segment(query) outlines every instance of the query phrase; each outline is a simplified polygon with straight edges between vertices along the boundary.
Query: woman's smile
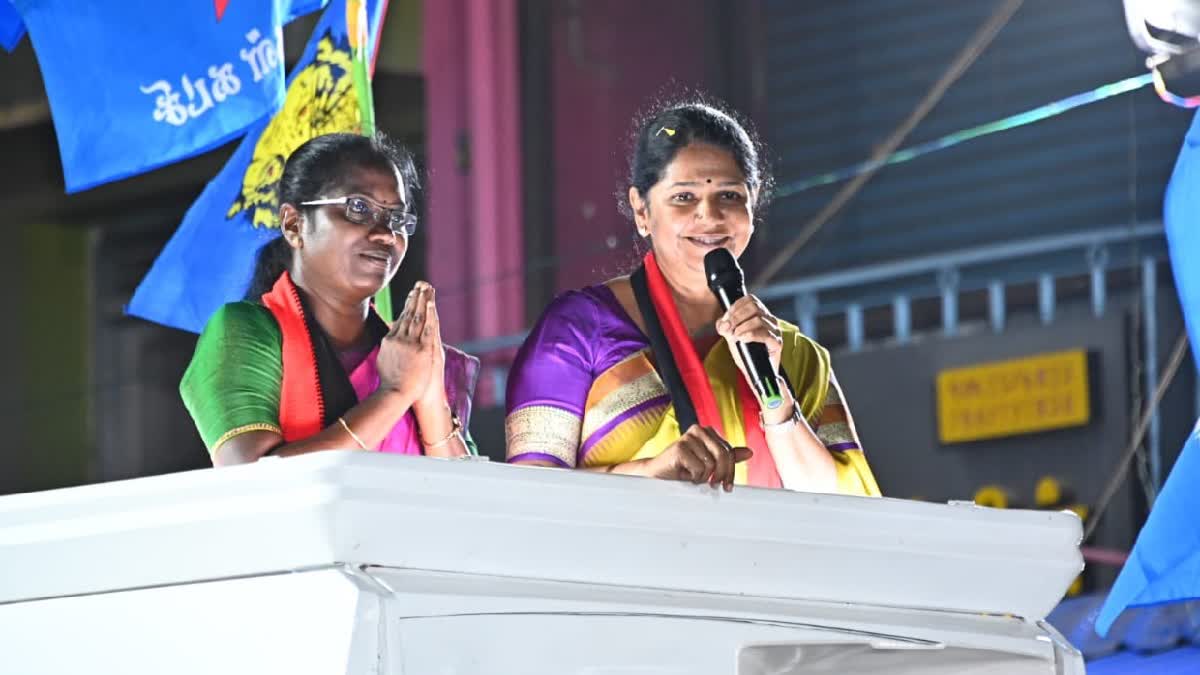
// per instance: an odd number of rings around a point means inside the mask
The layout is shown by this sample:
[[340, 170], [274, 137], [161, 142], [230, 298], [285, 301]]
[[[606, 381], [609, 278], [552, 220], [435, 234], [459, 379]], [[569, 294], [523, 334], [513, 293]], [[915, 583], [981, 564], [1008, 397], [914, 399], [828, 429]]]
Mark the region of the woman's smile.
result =
[[731, 248], [734, 239], [729, 235], [719, 234], [712, 234], [710, 235], [692, 235], [683, 237], [688, 243], [701, 249], [706, 252], [718, 248]]

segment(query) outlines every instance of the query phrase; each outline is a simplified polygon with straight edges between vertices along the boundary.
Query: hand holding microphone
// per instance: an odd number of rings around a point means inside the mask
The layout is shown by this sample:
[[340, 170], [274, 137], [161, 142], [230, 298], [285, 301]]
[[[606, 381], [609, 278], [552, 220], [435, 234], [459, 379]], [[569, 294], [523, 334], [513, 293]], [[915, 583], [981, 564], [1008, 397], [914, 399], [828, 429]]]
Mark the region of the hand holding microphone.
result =
[[707, 284], [726, 310], [726, 314], [717, 323], [717, 332], [732, 344], [739, 365], [764, 410], [773, 410], [782, 405], [784, 400], [780, 387], [778, 375], [782, 350], [782, 333], [778, 321], [757, 298], [746, 293], [743, 273], [732, 253], [722, 247], [706, 253], [704, 261]]

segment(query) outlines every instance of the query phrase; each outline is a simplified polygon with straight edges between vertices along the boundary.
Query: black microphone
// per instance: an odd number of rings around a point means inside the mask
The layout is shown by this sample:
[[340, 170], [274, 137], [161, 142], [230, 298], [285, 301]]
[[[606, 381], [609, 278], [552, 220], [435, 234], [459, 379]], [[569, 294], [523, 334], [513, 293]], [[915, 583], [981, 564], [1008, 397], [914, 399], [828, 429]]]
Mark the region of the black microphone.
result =
[[[716, 248], [705, 255], [704, 264], [708, 286], [726, 310], [746, 294], [743, 272], [731, 252], [724, 248]], [[783, 400], [779, 387], [778, 379], [771, 366], [768, 351], [765, 344], [734, 341], [753, 387], [762, 407], [770, 409], [775, 409], [782, 405]]]

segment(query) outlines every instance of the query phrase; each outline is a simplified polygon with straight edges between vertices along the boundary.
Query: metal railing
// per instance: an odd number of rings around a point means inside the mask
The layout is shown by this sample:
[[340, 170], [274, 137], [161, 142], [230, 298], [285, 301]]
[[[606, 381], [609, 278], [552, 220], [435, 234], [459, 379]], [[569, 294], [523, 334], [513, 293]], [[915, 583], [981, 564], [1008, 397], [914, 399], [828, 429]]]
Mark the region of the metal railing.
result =
[[[870, 299], [820, 303], [821, 293], [873, 286], [888, 285], [894, 320], [894, 339], [903, 344], [911, 338], [911, 301], [931, 296], [922, 288], [935, 287], [941, 300], [942, 331], [947, 337], [957, 334], [959, 325], [958, 298], [962, 292], [986, 288], [988, 294], [989, 320], [994, 331], [1001, 332], [1006, 322], [1005, 288], [1010, 284], [1037, 281], [1039, 316], [1046, 325], [1053, 320], [1055, 309], [1055, 282], [1057, 278], [1086, 272], [1091, 278], [1091, 303], [1095, 316], [1103, 315], [1106, 303], [1105, 273], [1113, 264], [1112, 247], [1150, 241], [1161, 242], [1163, 230], [1161, 223], [1145, 223], [1132, 226], [1121, 226], [996, 244], [851, 269], [774, 284], [756, 292], [759, 298], [769, 303], [791, 299], [793, 317], [806, 335], [815, 336], [817, 316], [842, 313], [846, 315], [847, 348], [855, 352], [863, 347], [862, 317], [864, 309], [873, 306]], [[964, 273], [971, 268], [992, 267], [1010, 262], [1068, 254], [1073, 251], [1080, 253], [1074, 258], [1062, 258], [1035, 266], [1044, 268], [1031, 275], [1029, 270], [1021, 267], [977, 275], [972, 281], [964, 282]], [[1165, 249], [1161, 244], [1148, 249], [1141, 257], [1155, 262], [1164, 256]], [[875, 306], [882, 304], [876, 293]], [[1145, 261], [1129, 259], [1134, 265]]]

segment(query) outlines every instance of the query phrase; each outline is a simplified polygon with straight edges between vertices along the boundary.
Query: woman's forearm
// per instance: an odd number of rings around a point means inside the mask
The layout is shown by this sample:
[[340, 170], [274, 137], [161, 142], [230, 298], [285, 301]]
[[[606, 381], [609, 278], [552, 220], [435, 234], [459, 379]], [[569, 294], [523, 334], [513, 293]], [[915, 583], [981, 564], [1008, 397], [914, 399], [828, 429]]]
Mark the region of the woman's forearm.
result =
[[379, 390], [354, 406], [339, 421], [327, 427], [317, 434], [301, 441], [280, 446], [272, 453], [281, 456], [292, 456], [321, 450], [358, 448], [373, 449], [380, 445], [402, 417], [407, 413], [413, 403], [395, 392]]
[[378, 391], [351, 409], [338, 421], [310, 437], [293, 443], [286, 443], [280, 434], [273, 431], [253, 431], [237, 435], [213, 449], [213, 463], [218, 466], [252, 463], [269, 454], [286, 457], [324, 450], [364, 448], [371, 449], [379, 446], [397, 422], [411, 408], [411, 403], [396, 393]]
[[426, 456], [441, 457], [457, 457], [469, 454], [462, 431], [456, 427], [452, 412], [443, 393], [431, 400], [417, 401], [413, 406], [422, 445]]
[[798, 405], [791, 396], [790, 391], [784, 386], [784, 404], [768, 418], [764, 415], [764, 434], [784, 487], [792, 490], [812, 492], [837, 492], [837, 467], [830, 453], [816, 435], [802, 415], [797, 415], [794, 422], [790, 421], [794, 406]]
[[650, 477], [658, 477], [657, 473], [654, 471], [649, 459], [637, 459], [613, 465], [586, 467], [578, 467], [584, 470], [599, 473], [606, 473], [635, 476]]
[[[574, 468], [585, 471], [596, 473], [605, 473], [649, 477], [657, 477], [648, 459], [637, 459], [613, 465], [587, 466], [579, 466]], [[567, 468], [562, 464], [544, 459], [531, 459], [519, 460], [511, 463], [518, 465], [535, 466], [554, 468]], [[523, 454], [531, 454], [538, 455], [542, 454], [540, 450], [533, 450], [523, 451], [518, 449], [510, 454], [516, 458]]]

